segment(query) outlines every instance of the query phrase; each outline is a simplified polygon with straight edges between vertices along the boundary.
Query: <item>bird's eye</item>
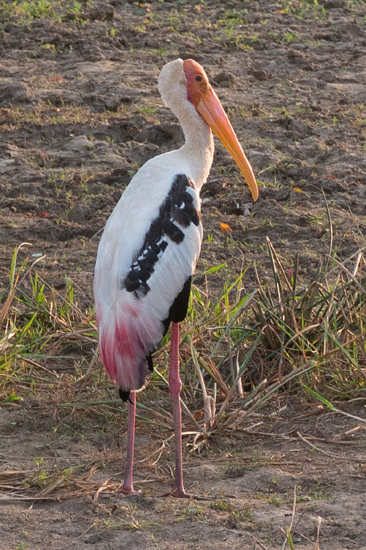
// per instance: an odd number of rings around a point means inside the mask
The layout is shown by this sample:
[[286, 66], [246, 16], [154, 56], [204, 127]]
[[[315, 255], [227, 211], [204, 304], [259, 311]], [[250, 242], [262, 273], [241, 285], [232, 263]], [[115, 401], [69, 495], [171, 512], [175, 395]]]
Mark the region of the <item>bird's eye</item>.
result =
[[202, 81], [202, 77], [199, 75], [198, 74], [195, 78], [195, 79], [197, 82], [201, 82]]

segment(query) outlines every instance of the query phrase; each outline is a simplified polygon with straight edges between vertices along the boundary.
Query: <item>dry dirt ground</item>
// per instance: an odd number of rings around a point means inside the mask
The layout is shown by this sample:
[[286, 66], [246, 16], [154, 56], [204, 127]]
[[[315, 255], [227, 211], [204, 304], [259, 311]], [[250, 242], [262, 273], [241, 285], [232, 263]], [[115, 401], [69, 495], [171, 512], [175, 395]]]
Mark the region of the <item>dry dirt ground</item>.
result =
[[[60, 291], [65, 285], [65, 272], [74, 285], [83, 309], [92, 307], [93, 266], [100, 233], [119, 196], [138, 167], [154, 155], [182, 145], [183, 135], [173, 116], [162, 105], [157, 89], [158, 70], [170, 59], [193, 57], [206, 68], [252, 163], [260, 185], [260, 199], [254, 204], [228, 154], [218, 145], [210, 178], [202, 193], [205, 239], [198, 271], [226, 262], [225, 275], [236, 275], [246, 265], [244, 287], [249, 292], [255, 285], [254, 260], [265, 283], [270, 264], [264, 245], [268, 235], [287, 267], [291, 266], [294, 252], [300, 252], [301, 277], [306, 277], [330, 245], [325, 203], [327, 199], [333, 223], [335, 250], [342, 259], [364, 245], [366, 194], [366, 46], [365, 5], [364, 1], [330, 0], [324, 3], [298, 0], [148, 2], [50, 2], [0, 2], [0, 292], [6, 295], [12, 250], [24, 241], [32, 244], [23, 257], [46, 253], [41, 275]], [[42, 500], [22, 502], [5, 495], [0, 508], [0, 550], [60, 550], [93, 548], [97, 550], [195, 548], [280, 549], [292, 520], [294, 487], [297, 494], [292, 532], [295, 550], [312, 549], [319, 534], [320, 550], [366, 549], [365, 465], [364, 432], [356, 420], [331, 413], [325, 414], [304, 402], [287, 403], [285, 414], [257, 418], [258, 427], [210, 438], [199, 457], [185, 452], [186, 485], [189, 491], [214, 497], [213, 501], [177, 501], [157, 497], [171, 487], [172, 450], [169, 442], [156, 454], [171, 432], [138, 425], [136, 483], [143, 494], [127, 498], [110, 492], [109, 487], [122, 479], [125, 426], [117, 413], [112, 425], [102, 416], [83, 414], [62, 423], [40, 404], [26, 399], [21, 403], [0, 407], [0, 462], [2, 487], [46, 470], [80, 471], [74, 497], [59, 499], [46, 491]], [[366, 418], [363, 402], [352, 405], [340, 404], [344, 411]], [[70, 373], [76, 362], [68, 359], [52, 367]], [[220, 231], [220, 222], [230, 225], [230, 235]], [[310, 446], [296, 435], [313, 436]], [[323, 452], [311, 450], [314, 442]]]

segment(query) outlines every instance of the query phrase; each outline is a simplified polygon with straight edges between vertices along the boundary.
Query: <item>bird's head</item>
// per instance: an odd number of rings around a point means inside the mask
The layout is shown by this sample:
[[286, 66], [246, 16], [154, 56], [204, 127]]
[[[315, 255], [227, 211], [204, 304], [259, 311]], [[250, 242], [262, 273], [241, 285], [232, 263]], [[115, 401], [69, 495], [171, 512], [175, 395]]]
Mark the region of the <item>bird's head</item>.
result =
[[242, 173], [250, 189], [254, 200], [258, 199], [258, 189], [252, 167], [247, 159], [228, 118], [215, 92], [210, 85], [208, 78], [202, 66], [194, 60], [189, 59], [184, 61], [179, 59], [169, 63], [163, 67], [159, 79], [159, 89], [164, 102], [172, 108], [177, 102], [188, 101], [197, 111], [220, 140], [235, 161]]

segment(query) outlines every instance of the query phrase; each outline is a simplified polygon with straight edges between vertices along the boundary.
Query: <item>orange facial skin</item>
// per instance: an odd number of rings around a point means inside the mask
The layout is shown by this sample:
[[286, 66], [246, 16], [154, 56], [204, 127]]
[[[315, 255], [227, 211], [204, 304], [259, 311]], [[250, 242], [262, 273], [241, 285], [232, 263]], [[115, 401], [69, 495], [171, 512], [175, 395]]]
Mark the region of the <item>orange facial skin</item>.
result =
[[243, 175], [250, 189], [254, 200], [258, 199], [258, 189], [252, 167], [247, 159], [225, 112], [215, 92], [211, 87], [204, 69], [194, 60], [188, 59], [183, 62], [187, 83], [187, 98], [195, 107], [198, 112], [204, 119], [223, 144], [237, 164]]
[[[206, 74], [203, 68], [196, 61], [189, 59], [184, 61], [184, 70], [186, 75], [187, 81], [187, 89], [188, 99], [196, 108], [201, 100], [202, 96], [208, 93], [211, 88]], [[196, 81], [196, 77], [202, 78], [201, 80], [197, 79]]]

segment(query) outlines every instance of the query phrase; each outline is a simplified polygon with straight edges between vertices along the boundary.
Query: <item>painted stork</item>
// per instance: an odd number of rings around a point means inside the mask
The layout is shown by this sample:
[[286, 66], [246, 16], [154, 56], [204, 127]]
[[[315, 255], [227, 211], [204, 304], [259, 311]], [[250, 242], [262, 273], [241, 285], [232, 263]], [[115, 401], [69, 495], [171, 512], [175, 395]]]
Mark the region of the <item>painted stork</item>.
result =
[[185, 135], [185, 143], [180, 149], [162, 154], [146, 162], [132, 179], [108, 220], [99, 245], [95, 269], [94, 289], [101, 359], [109, 377], [116, 384], [122, 401], [128, 401], [128, 440], [125, 479], [121, 491], [126, 494], [135, 493], [132, 480], [136, 402], [136, 393], [145, 387], [149, 371], [153, 371], [152, 354], [171, 325], [171, 347], [169, 379], [175, 434], [175, 486], [170, 494], [175, 497], [190, 497], [185, 492], [183, 483], [179, 361], [179, 323], [183, 321], [187, 311], [191, 281], [200, 252], [202, 237], [199, 191], [209, 175], [214, 153], [214, 142], [211, 130], [216, 134], [236, 162], [249, 186], [254, 200], [258, 198], [258, 190], [252, 169], [216, 94], [210, 85], [204, 69], [195, 61], [178, 59], [165, 65], [160, 73], [158, 86], [163, 101], [179, 120]]

